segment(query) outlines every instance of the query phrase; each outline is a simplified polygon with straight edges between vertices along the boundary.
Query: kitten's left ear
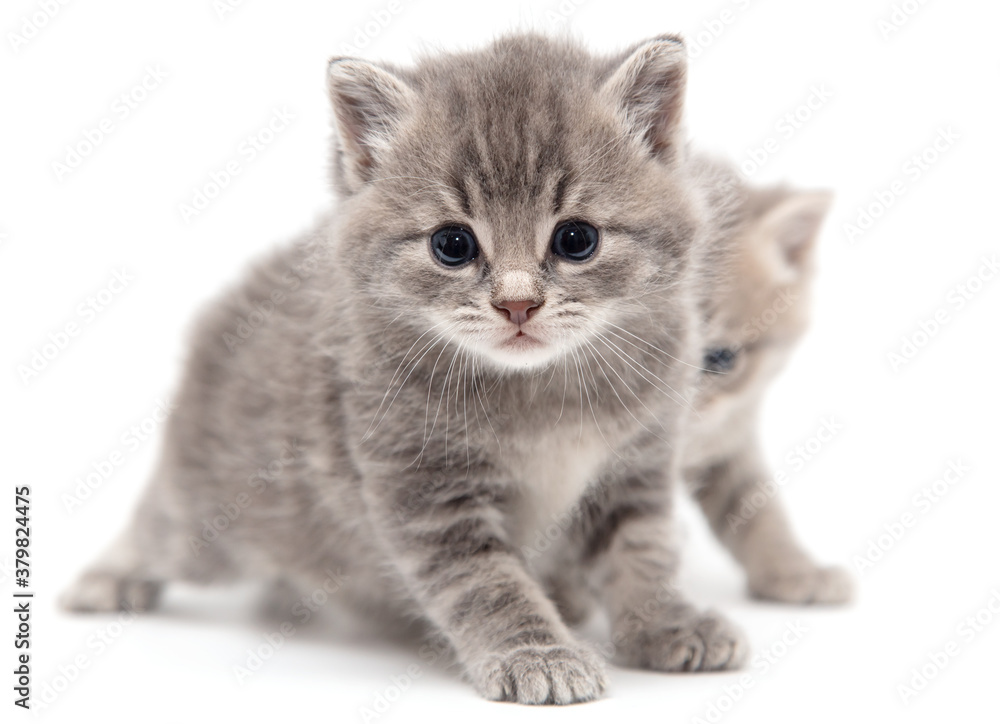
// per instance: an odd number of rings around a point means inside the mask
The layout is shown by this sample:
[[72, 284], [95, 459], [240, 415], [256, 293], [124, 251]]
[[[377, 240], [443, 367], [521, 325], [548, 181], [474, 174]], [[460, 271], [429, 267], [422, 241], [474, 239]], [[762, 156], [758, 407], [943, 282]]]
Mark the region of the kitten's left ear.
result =
[[653, 154], [668, 162], [678, 158], [682, 147], [681, 122], [687, 69], [686, 51], [682, 39], [672, 36], [664, 36], [647, 41], [636, 48], [612, 71], [602, 88], [602, 92], [623, 114], [628, 122], [647, 145]]
[[336, 125], [342, 149], [354, 175], [361, 181], [369, 179], [381, 153], [385, 151], [399, 124], [414, 104], [414, 92], [403, 79], [383, 68], [368, 62], [352, 58], [334, 58], [329, 65], [328, 86], [336, 117]]
[[762, 215], [757, 224], [756, 230], [762, 243], [770, 246], [787, 271], [799, 274], [808, 267], [819, 230], [833, 200], [833, 194], [828, 191], [796, 191], [788, 194]]

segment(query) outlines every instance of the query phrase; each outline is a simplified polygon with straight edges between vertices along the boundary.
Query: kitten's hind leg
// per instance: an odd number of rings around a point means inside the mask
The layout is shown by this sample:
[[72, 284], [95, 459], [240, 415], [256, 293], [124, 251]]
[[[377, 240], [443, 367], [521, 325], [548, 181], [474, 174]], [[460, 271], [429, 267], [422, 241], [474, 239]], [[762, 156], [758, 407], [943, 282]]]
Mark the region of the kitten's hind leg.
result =
[[842, 568], [820, 566], [806, 553], [795, 537], [782, 507], [776, 497], [765, 495], [763, 504], [755, 504], [762, 494], [757, 486], [770, 477], [752, 447], [727, 460], [689, 472], [686, 476], [694, 494], [716, 535], [746, 570], [749, 592], [755, 598], [786, 603], [803, 604], [841, 604], [850, 600], [853, 590], [852, 577]]
[[154, 608], [162, 587], [162, 582], [151, 578], [144, 570], [143, 557], [133, 534], [134, 527], [130, 526], [102, 555], [94, 564], [90, 567], [60, 596], [59, 603], [66, 610], [78, 612], [110, 612], [122, 610], [145, 611]]
[[196, 517], [169, 492], [165, 469], [161, 469], [153, 479], [128, 527], [114, 542], [60, 597], [60, 604], [65, 610], [100, 612], [123, 610], [145, 611], [155, 607], [164, 583], [180, 580], [201, 583], [219, 582], [238, 578], [238, 573], [219, 542], [209, 546], [196, 537], [201, 534], [196, 523], [189, 522]]

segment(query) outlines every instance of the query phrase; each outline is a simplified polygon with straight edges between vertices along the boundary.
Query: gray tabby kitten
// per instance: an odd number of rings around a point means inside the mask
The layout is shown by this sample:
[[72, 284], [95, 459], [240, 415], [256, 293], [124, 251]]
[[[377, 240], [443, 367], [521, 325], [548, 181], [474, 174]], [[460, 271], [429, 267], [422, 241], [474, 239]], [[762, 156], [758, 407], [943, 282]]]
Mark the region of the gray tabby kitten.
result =
[[[703, 250], [711, 248], [710, 207], [683, 156], [680, 121], [685, 75], [684, 46], [672, 37], [653, 39], [614, 59], [593, 57], [574, 44], [515, 35], [478, 52], [434, 56], [407, 70], [342, 58], [331, 63], [329, 81], [337, 123], [333, 170], [339, 206], [315, 231], [264, 261], [200, 319], [159, 466], [128, 530], [64, 597], [71, 610], [149, 609], [165, 582], [269, 579], [314, 589], [338, 571], [343, 599], [371, 615], [423, 621], [445, 636], [476, 690], [491, 699], [560, 704], [593, 699], [605, 689], [604, 659], [573, 635], [563, 617], [574, 614], [561, 591], [585, 581], [609, 616], [618, 661], [665, 671], [726, 669], [739, 666], [747, 651], [741, 634], [717, 614], [694, 609], [673, 586], [678, 559], [670, 539], [670, 491], [680, 463], [677, 450], [700, 360], [699, 297]], [[561, 524], [543, 552], [530, 546], [555, 520]]]

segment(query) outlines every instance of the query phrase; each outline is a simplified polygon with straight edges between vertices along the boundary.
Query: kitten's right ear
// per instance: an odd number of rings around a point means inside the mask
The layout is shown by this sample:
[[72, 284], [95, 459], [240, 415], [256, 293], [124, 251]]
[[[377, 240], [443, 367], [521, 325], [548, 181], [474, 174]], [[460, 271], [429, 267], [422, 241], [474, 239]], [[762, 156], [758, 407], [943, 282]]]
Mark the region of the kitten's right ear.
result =
[[633, 49], [615, 68], [602, 87], [602, 93], [621, 112], [628, 123], [646, 144], [652, 153], [663, 160], [672, 161], [678, 158], [682, 149], [681, 121], [687, 70], [686, 50], [681, 39], [673, 36], [662, 36], [646, 42]]
[[787, 193], [762, 214], [756, 225], [759, 242], [764, 245], [777, 264], [789, 278], [799, 276], [808, 268], [819, 231], [833, 199], [833, 194], [828, 191], [793, 191]]
[[336, 117], [336, 125], [342, 149], [349, 167], [349, 171], [361, 181], [369, 180], [381, 154], [385, 152], [399, 123], [414, 104], [414, 92], [402, 79], [387, 70], [368, 62], [352, 58], [334, 58], [329, 63], [328, 86]]

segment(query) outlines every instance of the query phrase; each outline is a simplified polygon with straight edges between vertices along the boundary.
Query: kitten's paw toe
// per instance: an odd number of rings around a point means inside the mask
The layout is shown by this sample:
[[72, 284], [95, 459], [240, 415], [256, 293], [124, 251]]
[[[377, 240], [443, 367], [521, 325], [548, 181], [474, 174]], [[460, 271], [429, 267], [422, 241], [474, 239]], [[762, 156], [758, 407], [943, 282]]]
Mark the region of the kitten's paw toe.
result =
[[619, 647], [620, 659], [627, 665], [669, 672], [720, 671], [740, 668], [746, 660], [748, 647], [745, 637], [738, 628], [721, 615], [711, 611], [693, 612], [681, 619], [664, 623], [655, 624], [633, 636]]
[[853, 596], [854, 584], [851, 575], [842, 567], [819, 567], [798, 571], [788, 571], [761, 575], [750, 580], [750, 592], [753, 597], [764, 600], [796, 604], [834, 605], [847, 603]]
[[160, 584], [156, 582], [121, 578], [109, 572], [94, 570], [85, 573], [59, 597], [59, 604], [65, 610], [79, 612], [111, 612], [123, 610], [130, 610], [138, 612], [149, 610], [155, 606], [160, 589]]
[[484, 662], [473, 674], [477, 688], [486, 698], [497, 701], [509, 701], [525, 704], [568, 704], [592, 700], [599, 697], [606, 688], [605, 663], [597, 653], [578, 645], [557, 646], [529, 646], [494, 655]]

